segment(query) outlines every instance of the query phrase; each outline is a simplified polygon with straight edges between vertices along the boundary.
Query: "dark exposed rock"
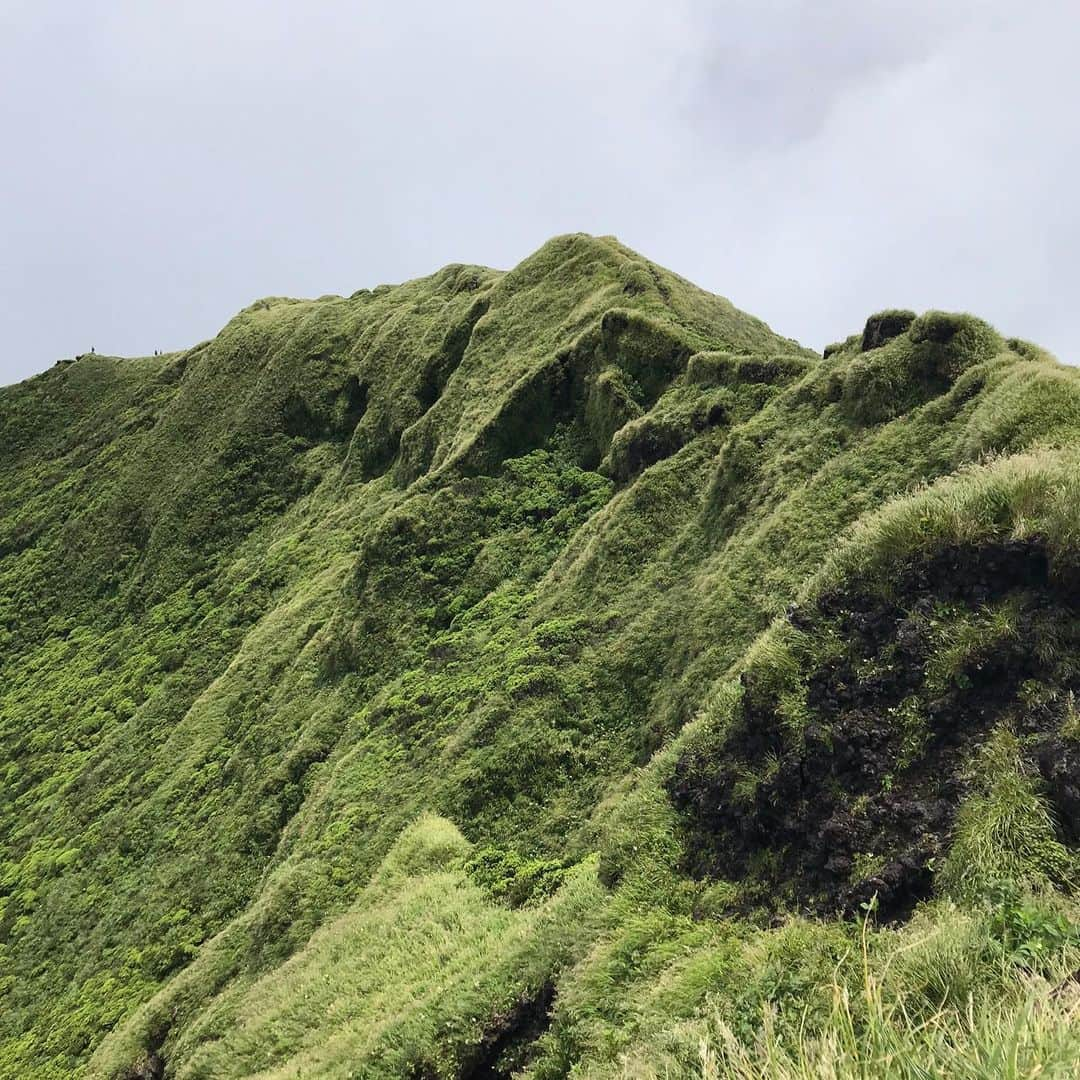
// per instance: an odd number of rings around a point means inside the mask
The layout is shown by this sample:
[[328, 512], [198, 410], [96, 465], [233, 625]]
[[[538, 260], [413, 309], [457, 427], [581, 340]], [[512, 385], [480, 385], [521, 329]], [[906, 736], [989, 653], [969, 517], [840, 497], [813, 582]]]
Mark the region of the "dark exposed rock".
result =
[[166, 1064], [164, 1058], [157, 1049], [149, 1051], [136, 1062], [124, 1076], [123, 1080], [164, 1080]]
[[861, 347], [863, 353], [878, 348], [906, 331], [915, 320], [916, 316], [914, 312], [905, 310], [892, 310], [878, 313], [869, 317], [865, 325]]
[[535, 994], [522, 994], [507, 1011], [494, 1017], [481, 1040], [463, 1060], [458, 1069], [458, 1080], [507, 1080], [527, 1063], [531, 1047], [550, 1025], [555, 992], [554, 983], [546, 982]]
[[1047, 785], [1057, 812], [1058, 823], [1066, 839], [1073, 844], [1080, 844], [1080, 745], [1055, 736], [1048, 739], [1039, 746], [1036, 756], [1039, 770]]

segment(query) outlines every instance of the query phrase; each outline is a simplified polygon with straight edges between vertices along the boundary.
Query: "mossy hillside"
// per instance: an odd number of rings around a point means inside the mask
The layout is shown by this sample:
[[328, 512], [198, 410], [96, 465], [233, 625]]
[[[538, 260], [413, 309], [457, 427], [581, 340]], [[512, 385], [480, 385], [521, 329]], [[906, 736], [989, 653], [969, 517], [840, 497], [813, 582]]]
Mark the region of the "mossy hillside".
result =
[[[266, 860], [324, 760], [349, 739], [349, 718], [385, 683], [422, 663], [430, 634], [500, 585], [508, 595], [488, 603], [508, 640], [528, 603], [509, 588], [516, 572], [527, 585], [607, 489], [602, 478], [577, 472], [568, 450], [485, 477], [405, 493], [373, 475], [393, 461], [361, 439], [368, 416], [374, 432], [406, 428], [430, 403], [432, 366], [445, 386], [470, 346], [479, 298], [494, 272], [451, 268], [423, 282], [317, 302], [260, 302], [233, 320], [217, 339], [180, 356], [131, 361], [92, 357], [10, 391], [6, 533], [16, 537], [5, 563], [7, 821], [11, 990], [6, 1019], [19, 1031], [37, 1002], [49, 1000], [48, 1046], [15, 1040], [16, 1061], [51, 1057], [62, 1074], [116, 1015], [189, 957], [254, 891]], [[418, 795], [400, 802], [399, 826], [422, 804], [426, 782], [404, 761], [400, 732], [375, 726], [353, 758], [364, 758], [375, 819], [400, 767]], [[329, 838], [331, 886], [311, 902], [332, 904], [380, 855]], [[47, 969], [30, 973], [56, 912], [66, 932]], [[626, 259], [606, 243], [570, 237], [563, 246], [594, 249], [617, 269]], [[427, 518], [435, 532], [452, 520], [438, 556], [410, 522]], [[584, 305], [598, 283], [574, 273], [572, 306]], [[478, 698], [497, 676], [482, 664], [472, 687]], [[386, 588], [360, 572], [371, 551]], [[592, 797], [587, 789], [573, 798], [577, 816]], [[350, 652], [349, 640], [361, 640], [372, 659]], [[468, 641], [491, 636], [480, 618]], [[365, 608], [383, 629], [365, 633]], [[545, 275], [533, 275], [531, 289], [545, 293]], [[636, 300], [620, 291], [620, 312]]]
[[[890, 422], [868, 425], [852, 417], [842, 401], [830, 401], [832, 385], [844, 379], [858, 355], [840, 355], [822, 364], [733, 430], [706, 432], [680, 455], [655, 465], [590, 523], [552, 570], [601, 609], [609, 603], [624, 614], [621, 636], [648, 638], [632, 658], [652, 667], [647, 683], [655, 695], [646, 708], [658, 733], [677, 729], [693, 715], [712, 681], [724, 674], [771, 619], [784, 611], [809, 573], [834, 549], [836, 537], [868, 510], [1001, 446], [1003, 434], [1027, 408], [1018, 387], [1043, 380], [1046, 367], [1007, 352], [969, 370], [982, 389], [977, 395], [963, 378], [949, 390]], [[1069, 387], [1058, 407], [1045, 412], [1044, 426], [1062, 424], [1077, 384], [1070, 372], [1056, 367]], [[667, 628], [675, 637], [671, 654], [656, 645]], [[672, 677], [660, 677], [655, 665], [672, 660]], [[1011, 445], [1040, 439], [1032, 427]], [[618, 660], [621, 649], [608, 650]]]
[[[439, 401], [404, 437], [396, 473], [400, 483], [455, 462], [464, 468], [484, 471], [506, 458], [543, 444], [558, 424], [585, 420], [583, 464], [596, 464], [617, 425], [597, 416], [614, 395], [604, 387], [613, 376], [624, 385], [620, 395], [647, 408], [682, 370], [691, 354], [705, 348], [736, 346], [747, 351], [789, 352], [794, 343], [773, 334], [764, 324], [655, 267], [645, 274], [630, 252], [611, 240], [569, 235], [552, 241], [499, 280], [492, 290], [488, 309], [476, 323], [462, 362]], [[635, 284], [635, 273], [646, 279]]]
[[[186, 1062], [174, 1075], [186, 1077], [344, 1075], [360, 1061], [369, 1076], [481, 1074], [484, 1067], [507, 1070], [524, 1059], [536, 1019], [531, 1013], [534, 1000], [545, 998], [552, 973], [581, 951], [602, 925], [600, 888], [588, 864], [569, 877], [553, 898], [514, 911], [496, 901], [467, 875], [469, 845], [457, 830], [441, 819], [426, 818], [406, 829], [351, 906], [320, 929], [286, 963], [262, 977], [237, 981], [187, 1032], [176, 1052]], [[122, 1069], [139, 1048], [116, 1042], [97, 1064], [108, 1072], [110, 1055]], [[162, 1021], [168, 1001], [151, 1002], [136, 1021], [149, 1030]], [[491, 1016], [502, 1018], [497, 1036], [491, 1030]], [[363, 1013], [355, 1013], [355, 1002], [366, 1002]], [[341, 977], [327, 978], [328, 970], [340, 971]]]
[[[635, 831], [635, 837], [636, 835], [638, 839], [640, 839], [640, 835], [639, 832]], [[669, 901], [670, 903], [670, 899], [669, 897]]]
[[[810, 892], [777, 845], [742, 875], [690, 874], [692, 816], [668, 788], [680, 760], [718, 744], [744, 701], [740, 672], [788, 672], [794, 689], [844, 646], [844, 610], [822, 610], [801, 659], [776, 620], [828, 590], [814, 575], [850, 532], [848, 589], [883, 590], [908, 556], [863, 565], [882, 528], [872, 513], [888, 502], [936, 535], [951, 520], [922, 488], [989, 455], [1014, 454], [1018, 469], [1059, 460], [1051, 488], [1072, 476], [1077, 381], [1068, 369], [966, 317], [927, 317], [865, 353], [858, 335], [823, 361], [608, 239], [560, 237], [509, 274], [455, 266], [420, 282], [312, 302], [261, 301], [192, 353], [143, 361], [92, 360], [92, 392], [60, 394], [83, 360], [11, 391], [15, 451], [0, 464], [19, 494], [6, 506], [2, 533], [24, 546], [4, 554], [4, 625], [18, 645], [5, 659], [4, 956], [3, 1068], [17, 1075], [71, 1075], [94, 1055], [90, 1075], [119, 1075], [158, 1054], [170, 1075], [250, 1074], [267, 1063], [339, 1073], [454, 1076], [506, 1052], [540, 1075], [563, 1075], [574, 1061], [602, 1076], [625, 1053], [658, 1070], [660, 1039], [714, 1037], [711, 1010], [746, 1034], [763, 1002], [797, 1001], [827, 989], [833, 961], [853, 940], [848, 923], [812, 923], [788, 936], [742, 918], [765, 885], [796, 909]], [[1069, 964], [1069, 932], [1054, 937], [1071, 840], [1044, 832], [1069, 803], [1071, 758], [1046, 722], [1016, 733], [1018, 787], [985, 791], [975, 781], [982, 738], [1002, 740], [1023, 715], [1066, 716], [1073, 644], [1023, 589], [1020, 596], [963, 598], [925, 636], [928, 686], [1029, 634], [1046, 644], [1037, 670], [955, 758], [957, 824], [969, 844], [1014, 846], [1016, 885], [1046, 917], [1047, 972]], [[448, 914], [439, 946], [418, 910], [381, 889], [380, 861], [425, 810], [449, 817], [478, 848], [451, 847], [451, 878], [424, 884], [422, 905]], [[466, 956], [483, 993], [447, 983], [434, 1005], [425, 966], [373, 983], [372, 928], [416, 924], [411, 951], [431, 962]], [[742, 948], [782, 952], [801, 942], [792, 984], [763, 982], [744, 1000], [724, 974]], [[395, 1050], [346, 1022], [315, 1023], [302, 1005], [316, 975], [340, 964], [338, 1015], [381, 1017]], [[518, 954], [504, 938], [508, 903], [522, 920], [548, 910], [555, 951]], [[1003, 525], [965, 542], [1026, 540], [1009, 486], [994, 496]], [[981, 825], [1020, 791], [1034, 809], [1017, 832]], [[887, 829], [852, 860], [871, 877], [896, 853]], [[930, 880], [973, 912], [992, 888]], [[743, 799], [773, 766], [741, 751]], [[641, 977], [591, 974], [614, 949]], [[638, 965], [640, 927], [648, 927], [658, 958]], [[875, 404], [898, 377], [912, 380], [888, 410]], [[1053, 552], [1075, 543], [1060, 512]], [[333, 926], [369, 926], [339, 948]], [[1033, 850], [1058, 853], [1029, 872]], [[278, 993], [281, 967], [301, 974]]]

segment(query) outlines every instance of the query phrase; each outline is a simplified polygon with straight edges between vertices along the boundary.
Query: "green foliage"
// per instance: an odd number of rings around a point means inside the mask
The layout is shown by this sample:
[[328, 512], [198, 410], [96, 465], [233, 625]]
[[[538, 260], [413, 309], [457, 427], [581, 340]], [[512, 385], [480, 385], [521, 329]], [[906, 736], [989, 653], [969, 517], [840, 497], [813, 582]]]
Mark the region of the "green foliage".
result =
[[1080, 946], [1080, 926], [1057, 906], [1024, 895], [1015, 882], [1009, 879], [998, 879], [992, 886], [988, 899], [992, 906], [991, 932], [1000, 938], [1010, 961], [1038, 971], [1056, 968], [1062, 955]]
[[556, 891], [566, 876], [567, 869], [559, 860], [545, 859], [525, 859], [515, 852], [492, 847], [486, 847], [477, 851], [465, 865], [465, 870], [476, 883], [485, 889], [496, 899], [505, 901], [512, 907], [519, 907], [531, 901], [546, 899]]
[[973, 792], [961, 810], [956, 827], [956, 835], [942, 875], [944, 887], [970, 900], [986, 892], [994, 894], [1002, 880], [1037, 887], [1071, 883], [1075, 876], [1075, 857], [1059, 840], [1053, 815], [1024, 761], [1019, 741], [1009, 730], [998, 731], [970, 767]]
[[949, 373], [955, 376], [963, 366], [985, 362], [1002, 349], [1004, 343], [998, 334], [986, 323], [970, 315], [954, 314], [931, 310], [912, 322], [908, 331], [912, 344], [937, 346], [945, 350], [950, 362]]

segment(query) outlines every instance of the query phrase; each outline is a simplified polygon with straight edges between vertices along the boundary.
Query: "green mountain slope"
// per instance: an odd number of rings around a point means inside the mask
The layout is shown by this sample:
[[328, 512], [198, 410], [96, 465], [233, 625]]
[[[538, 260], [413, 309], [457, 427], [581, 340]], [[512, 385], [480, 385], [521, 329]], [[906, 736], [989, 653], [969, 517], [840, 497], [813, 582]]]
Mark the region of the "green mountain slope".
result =
[[315, 301], [260, 300], [189, 352], [133, 360], [88, 356], [0, 393], [0, 1076], [369, 1077], [747, 1076], [846, 1075], [995, 1075], [996, 1054], [1067, 1075], [1076, 1055], [1077, 881], [1080, 798], [1080, 373], [966, 315], [885, 312], [821, 358], [607, 238], [556, 238], [509, 273], [456, 265], [419, 281]]

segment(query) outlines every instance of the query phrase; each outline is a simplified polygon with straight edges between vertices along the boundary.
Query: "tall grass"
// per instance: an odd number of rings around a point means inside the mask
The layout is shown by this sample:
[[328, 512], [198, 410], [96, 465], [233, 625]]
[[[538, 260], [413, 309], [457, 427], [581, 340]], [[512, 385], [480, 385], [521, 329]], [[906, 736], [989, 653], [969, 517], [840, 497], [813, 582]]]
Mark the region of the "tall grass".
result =
[[[853, 987], [838, 980], [831, 983], [831, 1006], [823, 1021], [809, 1027], [805, 1011], [797, 1017], [782, 1015], [773, 1005], [764, 1006], [760, 1027], [751, 1039], [740, 1036], [715, 1008], [698, 1043], [700, 1080], [920, 1080], [942, 1077], [964, 1080], [1028, 1080], [1075, 1076], [1080, 1056], [1080, 984], [1070, 970], [1078, 959], [1074, 949], [1060, 956], [1051, 976], [1038, 976], [1024, 969], [1004, 970], [1000, 993], [987, 993], [989, 986], [926, 1012], [917, 1006], [922, 991], [904, 978], [902, 958], [913, 949], [938, 946], [950, 930], [938, 926], [912, 941], [896, 946], [876, 967], [871, 954], [867, 924], [863, 923], [861, 984]], [[899, 960], [902, 973], [893, 970]]]
[[757, 1038], [750, 1043], [740, 1038], [722, 1018], [715, 1015], [699, 1042], [700, 1080], [924, 1080], [945, 1077], [967, 1080], [1027, 1080], [1075, 1077], [1080, 1059], [1080, 987], [1058, 993], [1046, 982], [1033, 980], [1019, 1001], [968, 1003], [968, 1008], [942, 1008], [921, 1019], [910, 1014], [902, 1001], [886, 1000], [880, 980], [868, 970], [860, 1001], [856, 1003], [846, 987], [834, 986], [833, 1005], [824, 1029], [813, 1034], [802, 1028], [788, 1034], [778, 1025], [775, 1012], [766, 1008]]

